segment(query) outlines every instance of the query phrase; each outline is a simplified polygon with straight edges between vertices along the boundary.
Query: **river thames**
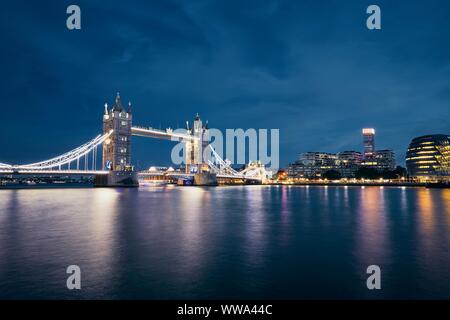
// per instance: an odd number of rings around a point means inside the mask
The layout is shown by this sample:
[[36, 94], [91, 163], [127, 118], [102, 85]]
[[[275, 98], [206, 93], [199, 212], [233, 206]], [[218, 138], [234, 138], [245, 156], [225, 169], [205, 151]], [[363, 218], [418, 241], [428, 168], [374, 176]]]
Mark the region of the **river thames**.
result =
[[[256, 299], [420, 299], [450, 298], [450, 189], [436, 189], [393, 187], [247, 186], [202, 188], [166, 186], [134, 189], [72, 189], [0, 190], [0, 298], [77, 299], [231, 299], [235, 298]], [[366, 286], [366, 268], [373, 263], [381, 268], [381, 290], [368, 290]], [[70, 264], [81, 267], [81, 290], [68, 290], [66, 269]]]

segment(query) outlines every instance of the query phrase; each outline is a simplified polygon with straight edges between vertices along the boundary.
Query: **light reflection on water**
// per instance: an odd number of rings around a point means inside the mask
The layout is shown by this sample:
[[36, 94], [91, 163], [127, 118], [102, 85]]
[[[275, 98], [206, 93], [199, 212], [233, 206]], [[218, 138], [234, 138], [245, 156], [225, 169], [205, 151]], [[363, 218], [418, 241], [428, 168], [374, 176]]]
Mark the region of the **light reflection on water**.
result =
[[357, 239], [355, 243], [357, 250], [357, 257], [362, 265], [368, 266], [374, 264], [380, 264], [380, 262], [389, 261], [390, 248], [389, 239], [389, 224], [385, 215], [387, 215], [384, 198], [385, 194], [384, 190], [377, 187], [369, 187], [360, 190], [358, 202], [359, 204], [359, 209], [357, 212], [358, 218]]
[[[0, 298], [317, 298], [448, 298], [450, 290], [450, 189], [432, 190], [418, 188], [263, 186], [209, 187], [146, 187], [138, 189], [97, 189], [1, 190], [0, 198]], [[65, 267], [77, 263], [82, 269], [82, 290], [77, 292], [65, 290]], [[365, 289], [366, 269], [371, 263], [382, 267], [382, 292], [372, 292]]]

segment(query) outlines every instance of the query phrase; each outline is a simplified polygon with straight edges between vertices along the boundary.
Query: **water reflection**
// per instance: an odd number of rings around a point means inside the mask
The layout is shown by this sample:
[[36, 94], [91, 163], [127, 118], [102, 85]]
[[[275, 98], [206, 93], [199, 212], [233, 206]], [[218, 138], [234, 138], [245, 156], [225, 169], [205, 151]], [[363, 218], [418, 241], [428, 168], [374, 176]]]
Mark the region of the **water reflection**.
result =
[[[0, 207], [0, 278], [6, 278], [8, 275], [7, 271], [14, 268], [14, 261], [10, 258], [21, 253], [14, 250], [21, 250], [20, 241], [21, 232], [20, 227], [20, 207], [18, 199], [18, 190], [5, 190], [0, 193], [0, 203], [2, 204]], [[0, 287], [0, 293], [1, 291], [1, 285]]]
[[[196, 187], [180, 189], [181, 208], [179, 226], [180, 224], [179, 251], [180, 259], [177, 260], [183, 263], [182, 276], [188, 281], [192, 281], [201, 276], [201, 272], [208, 257], [208, 252], [204, 252], [213, 244], [213, 236], [211, 238], [204, 236], [210, 232], [207, 227], [208, 221], [214, 218], [213, 215], [214, 213], [209, 200], [209, 192], [204, 188]], [[205, 238], [210, 239], [211, 243], [206, 243]]]
[[117, 253], [117, 248], [120, 244], [116, 228], [117, 224], [120, 206], [119, 207], [120, 194], [117, 190], [105, 188], [103, 189], [95, 189], [92, 193], [92, 198], [87, 198], [84, 204], [87, 215], [80, 218], [86, 219], [85, 223], [77, 222], [78, 228], [74, 227], [75, 234], [70, 235], [72, 242], [78, 244], [77, 254], [73, 259], [73, 264], [81, 264], [82, 262], [89, 261], [87, 264], [83, 263], [83, 267], [87, 270], [84, 281], [92, 286], [100, 285], [111, 280], [114, 276]]
[[418, 217], [420, 221], [418, 226], [425, 239], [429, 239], [429, 235], [432, 233], [434, 224], [434, 207], [433, 202], [431, 196], [431, 191], [428, 189], [419, 189], [416, 195], [417, 207], [419, 208]]
[[247, 205], [247, 209], [245, 213], [246, 220], [245, 223], [245, 254], [248, 265], [255, 267], [261, 266], [263, 264], [265, 244], [265, 240], [267, 224], [265, 222], [268, 213], [265, 209], [264, 188], [256, 187], [250, 187], [245, 190], [245, 196], [244, 200]]
[[447, 220], [447, 227], [450, 228], [450, 189], [445, 189], [440, 193], [441, 195], [441, 201], [444, 205], [445, 213]]
[[[348, 298], [364, 298], [365, 267], [378, 263], [386, 273], [386, 282], [382, 293], [396, 298], [447, 297], [450, 289], [450, 190], [432, 190], [409, 188], [347, 187], [349, 188], [237, 186], [220, 188], [169, 188], [60, 190], [0, 191], [0, 297], [25, 298], [176, 298], [180, 299], [199, 298]], [[79, 264], [83, 271], [83, 291], [75, 293], [65, 289], [66, 267], [70, 264]]]
[[[416, 226], [417, 232], [417, 241], [418, 245], [416, 258], [422, 282], [420, 284], [422, 288], [428, 289], [428, 283], [435, 283], [433, 290], [438, 291], [443, 291], [447, 289], [446, 285], [450, 280], [450, 276], [447, 271], [449, 268], [448, 259], [450, 259], [450, 244], [448, 218], [448, 202], [446, 196], [450, 190], [420, 189], [416, 194], [417, 214], [416, 212], [418, 222]], [[433, 272], [428, 271], [433, 270]]]
[[347, 208], [349, 207], [349, 190], [348, 186], [344, 186], [344, 190], [343, 195], [344, 193], [343, 199], [344, 207]]
[[280, 240], [284, 245], [289, 241], [290, 231], [290, 223], [292, 211], [291, 205], [289, 199], [293, 192], [294, 187], [289, 186], [288, 188], [281, 188], [280, 211], [281, 221], [280, 228], [279, 233], [280, 231]]
[[378, 187], [368, 187], [361, 190], [358, 201], [357, 222], [356, 253], [358, 261], [360, 261], [358, 268], [364, 268], [372, 264], [380, 265], [387, 260], [390, 254], [390, 247], [388, 230], [389, 226], [386, 217], [385, 198], [385, 190]]
[[401, 212], [403, 213], [407, 212], [408, 208], [407, 193], [406, 189], [405, 187], [401, 187], [401, 197], [400, 195], [401, 199], [400, 201], [401, 207]]
[[[103, 190], [93, 190], [88, 192], [83, 189], [66, 190], [56, 189], [46, 190], [14, 190], [1, 193], [2, 199], [5, 195], [11, 197], [1, 215], [0, 233], [5, 237], [1, 242], [4, 247], [0, 247], [0, 256], [6, 257], [0, 263], [0, 268], [6, 272], [6, 276], [2, 275], [2, 279], [8, 279], [2, 284], [8, 287], [14, 283], [16, 277], [23, 288], [43, 288], [54, 283], [61, 283], [66, 276], [65, 271], [68, 265], [75, 264], [92, 271], [85, 274], [87, 279], [91, 278], [101, 282], [101, 273], [96, 274], [96, 270], [100, 270], [113, 264], [111, 246], [114, 242], [113, 222], [109, 217], [116, 209], [116, 204], [112, 195], [102, 197]], [[65, 290], [62, 286], [53, 292], [54, 296], [60, 294]]]

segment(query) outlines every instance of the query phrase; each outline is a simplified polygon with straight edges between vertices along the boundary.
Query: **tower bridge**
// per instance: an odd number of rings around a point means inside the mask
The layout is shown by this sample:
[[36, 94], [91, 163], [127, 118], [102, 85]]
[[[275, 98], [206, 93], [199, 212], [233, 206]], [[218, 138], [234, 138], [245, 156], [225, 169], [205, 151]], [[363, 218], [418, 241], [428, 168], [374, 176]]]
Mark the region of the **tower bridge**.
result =
[[[48, 160], [22, 165], [15, 165], [0, 163], [0, 175], [94, 175], [96, 186], [138, 186], [138, 173], [134, 170], [131, 160], [131, 137], [136, 136], [185, 142], [185, 172], [168, 172], [163, 174], [174, 177], [181, 176], [195, 176], [196, 184], [214, 184], [217, 178], [247, 180], [260, 182], [266, 179], [266, 173], [263, 166], [253, 163], [244, 170], [239, 172], [233, 169], [229, 161], [223, 160], [209, 144], [208, 124], [204, 124], [197, 113], [192, 127], [188, 127], [182, 132], [168, 128], [164, 130], [133, 125], [132, 106], [129, 102], [126, 109], [122, 104], [120, 94], [117, 93], [114, 104], [110, 109], [106, 103], [103, 116], [103, 133], [90, 141], [68, 152]], [[102, 147], [101, 166], [97, 167], [97, 158], [100, 147]], [[203, 152], [206, 148], [210, 149], [212, 155], [211, 159], [206, 159]]]

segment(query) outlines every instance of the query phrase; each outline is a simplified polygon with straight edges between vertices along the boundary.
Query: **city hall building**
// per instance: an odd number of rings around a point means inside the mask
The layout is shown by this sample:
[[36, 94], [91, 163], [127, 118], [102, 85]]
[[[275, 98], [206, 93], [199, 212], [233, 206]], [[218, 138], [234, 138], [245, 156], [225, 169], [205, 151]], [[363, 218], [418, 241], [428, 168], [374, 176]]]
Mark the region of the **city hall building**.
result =
[[435, 134], [437, 135], [427, 135], [414, 138], [409, 145], [406, 156], [406, 163], [408, 175], [419, 180], [443, 180], [450, 181], [450, 135]]

